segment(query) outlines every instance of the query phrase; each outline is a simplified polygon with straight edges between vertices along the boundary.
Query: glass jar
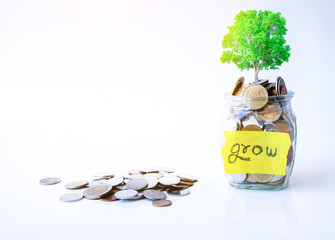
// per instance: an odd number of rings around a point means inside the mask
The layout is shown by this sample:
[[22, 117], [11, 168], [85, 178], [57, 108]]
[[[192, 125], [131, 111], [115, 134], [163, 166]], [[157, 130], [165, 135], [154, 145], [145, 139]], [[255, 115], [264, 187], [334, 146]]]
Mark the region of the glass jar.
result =
[[218, 130], [218, 139], [228, 183], [235, 188], [250, 189], [279, 190], [287, 187], [293, 168], [295, 156], [297, 130], [296, 121], [296, 117], [292, 109], [291, 100], [295, 94], [290, 90], [286, 95], [281, 95], [265, 97], [252, 97], [234, 96], [230, 94], [225, 94], [226, 105], [225, 112], [220, 120]]

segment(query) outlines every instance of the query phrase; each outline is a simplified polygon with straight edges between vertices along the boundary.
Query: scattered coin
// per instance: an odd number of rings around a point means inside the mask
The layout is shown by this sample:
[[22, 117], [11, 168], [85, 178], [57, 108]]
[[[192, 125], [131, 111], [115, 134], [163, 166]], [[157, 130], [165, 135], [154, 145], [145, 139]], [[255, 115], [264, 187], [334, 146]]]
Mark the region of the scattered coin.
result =
[[267, 174], [250, 174], [251, 178], [253, 178], [256, 182], [261, 183], [266, 183], [270, 181], [274, 176], [275, 175]]
[[143, 192], [138, 192], [138, 195], [130, 198], [126, 200], [137, 200], [144, 199], [145, 198]]
[[[99, 199], [102, 201], [109, 202], [116, 201], [121, 199], [126, 200], [139, 200], [145, 198], [155, 201], [154, 206], [168, 206], [173, 203], [165, 198], [167, 198], [166, 190], [170, 191], [170, 195], [177, 196], [183, 196], [189, 194], [188, 188], [194, 185], [194, 183], [198, 180], [197, 177], [187, 174], [180, 173], [178, 176], [170, 174], [176, 170], [172, 168], [161, 168], [159, 173], [152, 169], [151, 170], [147, 169], [145, 174], [139, 174], [133, 170], [132, 178], [135, 177], [134, 179], [128, 179], [124, 180], [124, 178], [120, 176], [116, 176], [106, 179], [112, 175], [105, 173], [96, 174], [94, 175], [97, 180], [91, 181], [88, 186], [88, 181], [82, 180], [73, 181], [66, 184], [65, 187], [69, 189], [77, 189], [89, 186], [82, 194], [74, 193], [64, 194], [60, 196], [60, 200], [65, 202], [78, 201], [83, 198], [92, 199]], [[57, 178], [47, 178], [40, 180], [41, 184], [54, 184], [61, 181]], [[137, 178], [136, 174], [142, 177], [141, 178]]]
[[167, 195], [163, 192], [159, 190], [145, 190], [143, 193], [145, 197], [151, 200], [159, 200], [166, 199], [167, 197]]
[[[179, 183], [179, 184], [172, 185], [168, 188], [171, 189], [185, 189], [190, 187], [190, 185], [182, 184]], [[193, 186], [192, 184], [191, 186]]]
[[176, 171], [174, 168], [168, 167], [163, 167], [159, 169], [160, 171], [161, 172], [172, 173]]
[[167, 191], [168, 195], [173, 196], [185, 196], [190, 194], [190, 190], [188, 189], [182, 189], [174, 190], [176, 189], [171, 189]]
[[140, 169], [140, 172], [143, 173], [159, 173], [159, 169], [157, 168], [152, 167], [150, 168], [146, 168]]
[[66, 193], [68, 194], [64, 194], [60, 196], [60, 200], [64, 202], [73, 202], [81, 200], [83, 197], [83, 195], [82, 194], [74, 193]]
[[69, 189], [76, 189], [85, 188], [89, 183], [88, 181], [84, 180], [76, 180], [78, 181], [73, 181], [66, 184], [65, 187]]
[[114, 173], [108, 172], [99, 172], [101, 173], [96, 173], [94, 177], [94, 179], [108, 179], [114, 177]]
[[157, 179], [163, 177], [163, 174], [159, 173], [146, 173], [148, 174], [144, 174], [143, 177], [143, 178], [152, 177], [156, 178]]
[[51, 185], [56, 184], [62, 181], [60, 180], [62, 179], [60, 179], [56, 177], [47, 177], [49, 178], [44, 178], [39, 181], [40, 184], [43, 185]]
[[126, 184], [122, 184], [122, 185], [115, 186], [116, 189], [121, 190], [126, 190], [127, 189]]
[[169, 186], [180, 183], [180, 178], [179, 178], [176, 176], [171, 175], [168, 175], [164, 176], [162, 178], [158, 179], [159, 183], [166, 186]]
[[83, 194], [85, 198], [92, 199], [90, 200], [98, 199], [101, 197], [102, 197], [109, 194], [112, 189], [112, 186], [108, 184], [100, 184], [91, 187], [85, 190]]
[[179, 184], [185, 185], [189, 186], [189, 187], [194, 185], [194, 182], [186, 181], [181, 180]]
[[181, 173], [177, 175], [182, 181], [185, 181], [194, 182], [198, 181], [198, 178], [194, 176], [187, 174]]
[[256, 117], [257, 118], [264, 122], [274, 122], [278, 120], [281, 116], [282, 112], [282, 110], [279, 104], [275, 102], [271, 102], [273, 103], [269, 103], [261, 109], [256, 111], [255, 115]]
[[110, 202], [121, 200], [115, 197], [115, 192], [112, 193], [107, 195], [100, 198], [101, 201]]
[[151, 177], [147, 177], [143, 178], [148, 182], [148, 185], [146, 187], [147, 189], [154, 188], [157, 186], [158, 182], [157, 178]]
[[127, 190], [123, 190], [119, 191], [114, 194], [116, 198], [121, 199], [130, 199], [135, 197], [139, 194], [138, 193], [136, 190], [128, 189]]
[[124, 180], [123, 177], [119, 176], [115, 176], [115, 177], [109, 179], [104, 182], [112, 186], [117, 186], [123, 184]]
[[142, 173], [138, 170], [130, 170], [128, 173], [131, 175], [136, 174], [140, 174]]
[[252, 110], [257, 110], [262, 108], [267, 104], [268, 100], [268, 93], [266, 89], [261, 85], [256, 85], [252, 84], [254, 85], [250, 85], [246, 88], [245, 89], [243, 93], [244, 100], [244, 104]]
[[133, 179], [126, 183], [126, 185], [127, 189], [140, 190], [146, 188], [148, 184], [147, 180], [138, 178], [139, 179]]
[[172, 205], [172, 201], [168, 200], [156, 200], [152, 202], [152, 205], [156, 207], [165, 207], [170, 206]]

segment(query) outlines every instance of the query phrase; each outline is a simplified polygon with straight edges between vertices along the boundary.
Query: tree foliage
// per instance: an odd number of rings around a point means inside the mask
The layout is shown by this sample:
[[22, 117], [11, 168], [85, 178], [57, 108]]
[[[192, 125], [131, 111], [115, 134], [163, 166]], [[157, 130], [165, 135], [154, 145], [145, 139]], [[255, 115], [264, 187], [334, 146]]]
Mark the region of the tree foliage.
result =
[[264, 11], [249, 10], [247, 11], [240, 11], [235, 17], [235, 24], [229, 27], [229, 33], [223, 37], [222, 45], [224, 50], [220, 60], [224, 63], [235, 63], [241, 71], [244, 70], [254, 69], [256, 81], [258, 81], [258, 71], [265, 69], [277, 69], [285, 61], [287, 62], [290, 55], [290, 45], [285, 45], [286, 41], [284, 37], [286, 34], [287, 30], [285, 26], [286, 22], [285, 18], [279, 12], [275, 13], [266, 10]]

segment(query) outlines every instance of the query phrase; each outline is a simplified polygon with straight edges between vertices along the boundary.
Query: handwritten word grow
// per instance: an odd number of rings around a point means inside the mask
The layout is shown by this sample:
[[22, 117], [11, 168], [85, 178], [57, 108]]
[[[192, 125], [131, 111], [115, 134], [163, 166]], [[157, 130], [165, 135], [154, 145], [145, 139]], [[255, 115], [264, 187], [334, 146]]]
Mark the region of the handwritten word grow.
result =
[[270, 148], [269, 146], [263, 147], [265, 148], [265, 152], [262, 146], [258, 145], [253, 145], [255, 146], [250, 145], [246, 145], [238, 143], [236, 143], [231, 147], [230, 151], [230, 155], [228, 157], [228, 162], [231, 163], [235, 163], [237, 160], [238, 159], [245, 161], [251, 161], [251, 157], [246, 157], [240, 156], [241, 152], [243, 154], [247, 154], [248, 151], [257, 156], [261, 154], [265, 154], [269, 157], [276, 157], [277, 155], [277, 148]]

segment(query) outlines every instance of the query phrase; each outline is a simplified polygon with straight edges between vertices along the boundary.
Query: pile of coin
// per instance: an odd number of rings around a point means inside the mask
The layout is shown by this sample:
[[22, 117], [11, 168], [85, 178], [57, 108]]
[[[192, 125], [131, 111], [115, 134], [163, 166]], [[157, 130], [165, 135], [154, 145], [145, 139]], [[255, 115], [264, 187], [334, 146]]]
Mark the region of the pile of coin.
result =
[[[244, 77], [240, 77], [237, 81], [234, 88], [231, 93], [231, 100], [230, 111], [227, 118], [223, 122], [222, 126], [224, 131], [259, 131], [280, 132], [289, 133], [291, 144], [287, 157], [287, 162], [286, 175], [290, 174], [292, 162], [294, 158], [294, 151], [296, 131], [295, 118], [292, 112], [289, 95], [283, 78], [278, 77], [275, 82], [269, 82], [269, 80], [260, 80], [259, 82], [255, 83], [246, 84]], [[253, 183], [273, 185], [280, 185], [284, 183], [286, 179], [286, 176], [279, 175], [263, 174], [241, 173], [243, 174], [229, 174], [231, 180], [237, 183]]]
[[[94, 175], [91, 181], [83, 180], [76, 180], [65, 184], [65, 189], [84, 189], [83, 193], [68, 193], [60, 196], [60, 200], [66, 202], [71, 202], [78, 201], [84, 198], [92, 200], [100, 199], [101, 201], [110, 202], [120, 200], [133, 200], [148, 199], [152, 201], [152, 205], [156, 207], [164, 207], [172, 205], [172, 201], [167, 199], [168, 196], [177, 197], [186, 196], [190, 194], [189, 188], [193, 186], [198, 180], [197, 178], [191, 175], [180, 173], [175, 173], [175, 169], [171, 168], [146, 168], [138, 170], [132, 170], [120, 175], [116, 175], [111, 172], [102, 172]], [[61, 180], [55, 177], [40, 179], [40, 184], [45, 185], [50, 185], [59, 183]]]

